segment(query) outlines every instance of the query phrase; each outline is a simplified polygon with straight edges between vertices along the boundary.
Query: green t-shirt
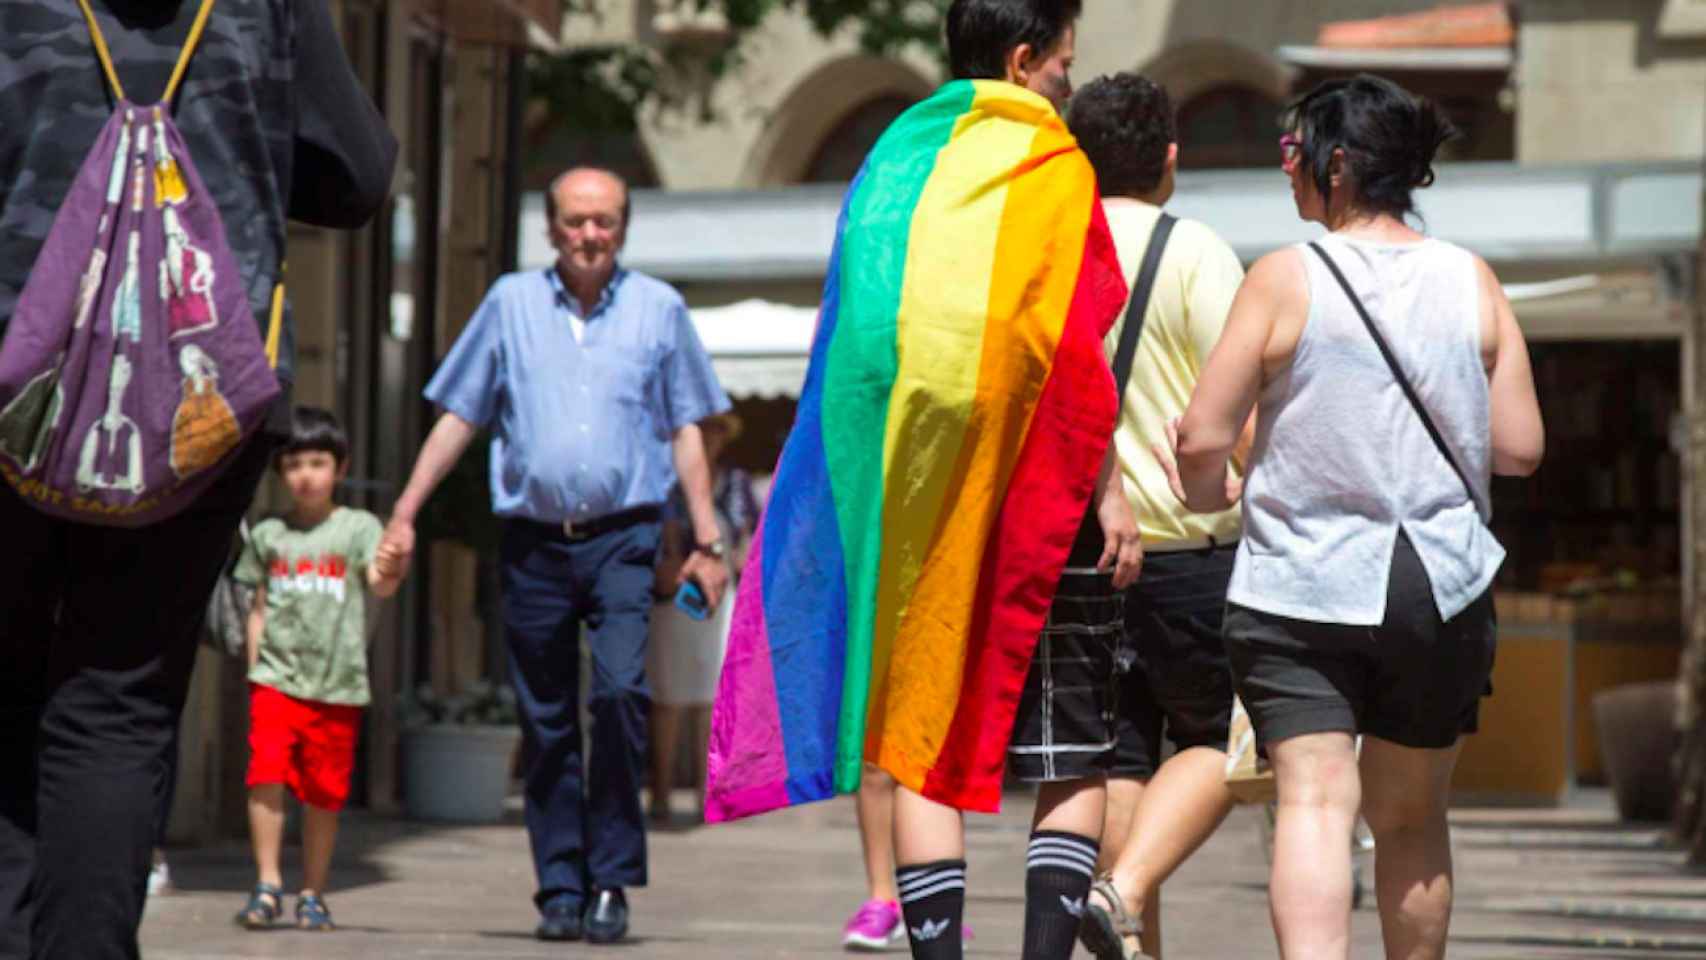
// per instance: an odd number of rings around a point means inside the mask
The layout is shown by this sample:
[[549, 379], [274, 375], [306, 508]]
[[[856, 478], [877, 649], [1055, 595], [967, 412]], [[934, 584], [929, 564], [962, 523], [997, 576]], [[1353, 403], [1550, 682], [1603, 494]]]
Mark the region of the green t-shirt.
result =
[[339, 507], [321, 523], [309, 529], [293, 529], [284, 518], [269, 518], [256, 526], [234, 576], [241, 583], [266, 586], [265, 622], [258, 658], [247, 679], [301, 699], [333, 704], [366, 705], [370, 699], [365, 638], [366, 574], [382, 536], [382, 525], [371, 512]]

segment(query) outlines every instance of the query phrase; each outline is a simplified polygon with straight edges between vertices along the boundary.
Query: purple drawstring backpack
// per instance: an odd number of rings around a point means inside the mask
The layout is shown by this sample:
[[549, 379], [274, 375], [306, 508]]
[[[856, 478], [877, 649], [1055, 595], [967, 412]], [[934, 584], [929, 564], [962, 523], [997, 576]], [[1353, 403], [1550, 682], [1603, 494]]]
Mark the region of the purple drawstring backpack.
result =
[[26, 281], [0, 346], [0, 475], [37, 509], [77, 522], [133, 527], [160, 521], [187, 507], [229, 464], [244, 440], [259, 426], [280, 390], [274, 371], [283, 287], [275, 289], [267, 341], [263, 344], [215, 202], [197, 174], [170, 112], [174, 95], [204, 29], [215, 0], [204, 0], [160, 103], [145, 107], [127, 100], [89, 1], [79, 1], [117, 107], [76, 175]]

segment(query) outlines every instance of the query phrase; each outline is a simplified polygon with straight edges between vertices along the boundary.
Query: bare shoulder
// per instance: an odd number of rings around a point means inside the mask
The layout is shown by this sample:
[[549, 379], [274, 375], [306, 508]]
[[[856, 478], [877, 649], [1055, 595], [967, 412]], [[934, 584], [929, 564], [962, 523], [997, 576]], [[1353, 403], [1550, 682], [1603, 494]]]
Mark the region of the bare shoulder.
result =
[[1240, 289], [1233, 312], [1265, 326], [1266, 334], [1262, 353], [1264, 381], [1270, 381], [1288, 367], [1301, 340], [1309, 311], [1309, 284], [1302, 251], [1296, 247], [1287, 247], [1265, 255], [1252, 264]]
[[1501, 337], [1507, 316], [1514, 324], [1514, 316], [1501, 284], [1491, 267], [1484, 258], [1472, 252], [1465, 251], [1471, 260], [1476, 275], [1477, 301], [1481, 350], [1484, 364], [1490, 370], [1498, 354]]
[[1252, 278], [1261, 278], [1260, 282], [1267, 284], [1293, 284], [1301, 287], [1305, 282], [1303, 255], [1299, 248], [1291, 245], [1264, 255], [1253, 263], [1248, 274]]
[[1302, 252], [1294, 247], [1287, 247], [1262, 256], [1250, 268], [1246, 275], [1244, 286], [1245, 292], [1272, 308], [1280, 310], [1305, 310], [1308, 302], [1308, 282]]

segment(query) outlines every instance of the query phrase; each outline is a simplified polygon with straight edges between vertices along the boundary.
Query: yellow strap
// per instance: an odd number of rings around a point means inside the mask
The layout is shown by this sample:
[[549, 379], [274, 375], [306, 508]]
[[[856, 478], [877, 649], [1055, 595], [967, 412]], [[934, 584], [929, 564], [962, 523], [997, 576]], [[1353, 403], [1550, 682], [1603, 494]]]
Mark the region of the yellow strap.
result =
[[[202, 0], [202, 4], [160, 102], [169, 103], [173, 98], [202, 35], [216, 0]], [[98, 57], [116, 98], [126, 99], [125, 91], [118, 77], [107, 45], [94, 13], [87, 0], [77, 0], [87, 22]]]
[[265, 345], [265, 353], [271, 368], [277, 370], [284, 305], [285, 286], [283, 280], [284, 266], [281, 262], [280, 269], [281, 280], [275, 285], [272, 297], [269, 322]]
[[161, 101], [170, 104], [204, 31], [205, 26], [216, 0], [203, 0], [200, 8]]
[[87, 0], [77, 0], [87, 21], [98, 57], [116, 98], [122, 100], [126, 97], [112, 62], [110, 54], [94, 13]]

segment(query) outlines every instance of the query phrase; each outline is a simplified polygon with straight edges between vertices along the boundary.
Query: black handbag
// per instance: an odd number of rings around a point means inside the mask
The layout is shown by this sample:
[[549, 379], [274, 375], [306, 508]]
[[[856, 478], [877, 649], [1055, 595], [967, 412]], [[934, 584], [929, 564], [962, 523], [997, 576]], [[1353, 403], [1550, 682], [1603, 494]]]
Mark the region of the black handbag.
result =
[[[228, 656], [241, 657], [245, 655], [247, 640], [247, 622], [256, 591], [250, 586], [236, 582], [228, 563], [222, 570], [209, 597], [202, 639], [208, 647]], [[246, 520], [240, 521], [239, 530], [242, 551], [249, 549], [250, 539]]]

